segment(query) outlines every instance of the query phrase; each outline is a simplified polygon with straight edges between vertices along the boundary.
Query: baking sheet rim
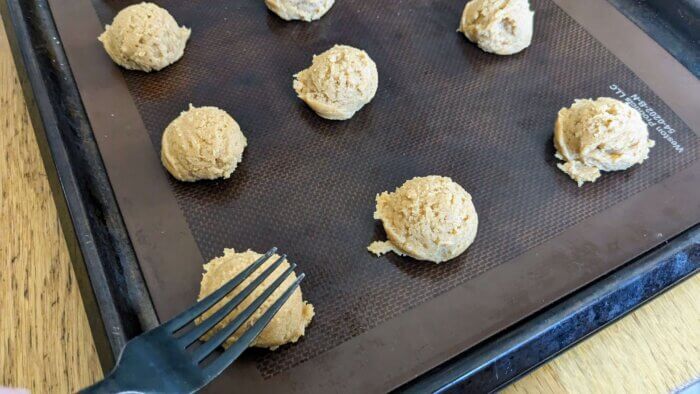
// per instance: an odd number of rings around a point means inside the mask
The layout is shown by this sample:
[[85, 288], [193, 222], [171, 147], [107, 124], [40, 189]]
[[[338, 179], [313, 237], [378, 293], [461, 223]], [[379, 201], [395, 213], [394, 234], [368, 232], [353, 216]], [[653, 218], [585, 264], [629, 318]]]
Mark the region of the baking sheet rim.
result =
[[[302, 390], [303, 377], [313, 376], [322, 365], [324, 382], [317, 381], [316, 390], [337, 389], [340, 383], [346, 389], [366, 389], [383, 390], [394, 387], [474, 345], [495, 332], [500, 331], [622, 264], [603, 262], [590, 266], [568, 285], [539, 290], [540, 297], [526, 292], [532, 298], [518, 310], [510, 311], [516, 318], [506, 319], [499, 315], [488, 324], [485, 314], [454, 324], [441, 324], [434, 319], [427, 318], [426, 314], [440, 314], [447, 323], [451, 314], [468, 312], [464, 305], [446, 300], [453, 299], [474, 299], [474, 295], [492, 300], [507, 300], [515, 288], [499, 289], [493, 284], [503, 280], [497, 273], [516, 263], [523, 269], [526, 261], [535, 266], [545, 260], [545, 251], [564, 254], [577, 244], [566, 242], [567, 236], [577, 241], [575, 229], [582, 226], [606, 228], [606, 223], [597, 223], [602, 215], [596, 215], [510, 261], [350, 340], [308, 361], [263, 381], [253, 363], [249, 362], [232, 369], [238, 381], [249, 389], [282, 381], [286, 389]], [[59, 6], [56, 0], [48, 0], [51, 8], [93, 129], [102, 128], [110, 137], [108, 142], [95, 133], [116, 196], [150, 291], [164, 279], [149, 270], [149, 263], [164, 259], [201, 260], [201, 256], [177, 203], [168, 186], [166, 177], [121, 74], [112, 64], [94, 39], [102, 29], [89, 0], [80, 0]], [[658, 184], [609, 209], [612, 213], [621, 211], [621, 206], [637, 206], [644, 196], [663, 195], [670, 208], [681, 208], [676, 213], [678, 221], [669, 220], [667, 216], [645, 217], [648, 226], [656, 220], [667, 227], [661, 237], [647, 240], [649, 248], [692, 226], [700, 215], [700, 191], [691, 187], [700, 173], [698, 162]], [[595, 0], [600, 7], [610, 7], [610, 11], [596, 21], [589, 21], [573, 0], [553, 0], [605, 45], [603, 25], [610, 26], [610, 19], [624, 27], [629, 39], [640, 40], [640, 46], [648, 48], [661, 63], [676, 65], [663, 75], [676, 72], [682, 81], [686, 76], [675, 68], [679, 67], [687, 73], [672, 57], [603, 0]], [[121, 141], [136, 150], [128, 168], [115, 169], [115, 161], [124, 162], [123, 155], [115, 155], [115, 147], [120, 145], [107, 131], [116, 129], [109, 115], [101, 111], [106, 96], [121, 104], [107, 106], [121, 110], [120, 136], [132, 138], [140, 134], [144, 143], [134, 146], [133, 141]], [[435, 338], [443, 338], [441, 350], [410, 367], [401, 362], [407, 355], [416, 356], [424, 345], [439, 347], [433, 342]], [[662, 76], [651, 78], [653, 65], [641, 66], [642, 70], [630, 67], [657, 92]], [[147, 209], [152, 214], [156, 199], [160, 217], [157, 224], [130, 219]], [[700, 122], [698, 116], [684, 107], [677, 112], [696, 133]], [[693, 97], [667, 99], [670, 93], [689, 96], [685, 90], [670, 91], [663, 89], [665, 94], [658, 93], [675, 112], [674, 103], [686, 102]], [[607, 255], [608, 260], [627, 261], [644, 252], [637, 250]], [[125, 176], [135, 169], [144, 173], [142, 183], [134, 185], [134, 179]], [[597, 232], [599, 241], [604, 243], [608, 232], [619, 237], [619, 229], [608, 227], [607, 232]], [[92, 30], [80, 34], [78, 24], [68, 23], [76, 19], [85, 21]], [[570, 257], [559, 266], [560, 270], [570, 271], [575, 268]], [[369, 380], [351, 379], [356, 368], [361, 368]], [[99, 74], [102, 84], [93, 86], [87, 76]], [[165, 226], [176, 230], [163, 235], [151, 230]], [[384, 368], [372, 368], [370, 364], [376, 366], [396, 365], [391, 377]], [[501, 293], [484, 297], [484, 292], [497, 290]], [[527, 290], [534, 288], [524, 283], [518, 289]], [[363, 342], [369, 340], [375, 344], [366, 348]], [[158, 314], [166, 318], [173, 311]], [[567, 246], [561, 251], [553, 245]], [[101, 100], [94, 99], [99, 90]], [[348, 386], [349, 381], [361, 386]], [[612, 42], [620, 38], [606, 37]], [[497, 307], [499, 303], [491, 302], [491, 307]], [[409, 319], [415, 324], [404, 324]], [[620, 59], [629, 66], [629, 60]], [[91, 74], [85, 71], [94, 68]]]

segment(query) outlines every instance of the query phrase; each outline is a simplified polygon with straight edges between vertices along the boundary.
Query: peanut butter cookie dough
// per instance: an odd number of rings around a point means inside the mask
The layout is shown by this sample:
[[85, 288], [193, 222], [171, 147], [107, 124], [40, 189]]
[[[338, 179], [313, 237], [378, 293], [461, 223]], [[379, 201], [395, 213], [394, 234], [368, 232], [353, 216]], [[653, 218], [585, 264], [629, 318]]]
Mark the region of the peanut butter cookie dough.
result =
[[288, 21], [293, 20], [299, 20], [309, 22], [321, 18], [333, 5], [336, 0], [264, 0], [267, 7], [281, 18]]
[[335, 120], [345, 120], [350, 118], [360, 109], [372, 100], [376, 93], [378, 86], [378, 74], [376, 65], [366, 52], [353, 47], [342, 45], [337, 45], [319, 55], [313, 57], [312, 65], [294, 76], [293, 86], [299, 98], [306, 102], [318, 115], [326, 119]]
[[[273, 350], [282, 345], [296, 342], [305, 334], [305, 330], [314, 316], [314, 310], [312, 305], [303, 300], [301, 289], [298, 288], [275, 315], [268, 325], [252, 343], [251, 347], [269, 348]], [[261, 257], [262, 255], [250, 250], [238, 254], [234, 249], [225, 249], [223, 256], [214, 259], [204, 266], [205, 272], [202, 279], [199, 300], [215, 291]], [[227, 325], [259, 296], [285, 271], [291, 266], [286, 260], [251, 293], [245, 300], [203, 337], [206, 341]], [[296, 279], [296, 274], [292, 273], [283, 282], [251, 317], [224, 343], [224, 348], [233, 345], [242, 333], [251, 327], [272, 305]], [[276, 253], [234, 290], [197, 320], [197, 324], [209, 317], [229, 301], [279, 258]]]
[[377, 196], [374, 218], [382, 221], [389, 241], [374, 242], [368, 247], [369, 251], [378, 255], [392, 251], [400, 255], [407, 255], [416, 259], [431, 261], [438, 263], [449, 260], [463, 253], [473, 242], [476, 236], [478, 225], [478, 218], [470, 195], [459, 185], [447, 177], [435, 176], [417, 177], [407, 181], [393, 193], [385, 192]]
[[238, 124], [227, 112], [215, 107], [195, 107], [190, 104], [189, 110], [183, 112], [167, 126], [162, 137], [161, 160], [166, 169], [177, 179], [183, 181], [195, 181], [205, 179], [229, 178], [241, 160], [247, 141]]
[[110, 25], [106, 25], [105, 30], [98, 38], [113, 61], [124, 68], [132, 70], [139, 70], [147, 72], [160, 70], [178, 61], [183, 55], [186, 44], [192, 31], [185, 27], [180, 27], [168, 11], [152, 3], [143, 2], [123, 8], [116, 16]]
[[463, 32], [468, 39], [476, 44], [484, 51], [500, 55], [509, 55], [517, 53], [528, 47], [531, 43], [533, 32], [533, 22], [534, 12], [530, 10], [529, 0], [471, 0], [465, 6], [458, 31]]
[[627, 104], [612, 98], [602, 97], [595, 100], [585, 99], [576, 100], [572, 106], [560, 110], [555, 124], [554, 137], [557, 158], [566, 162], [558, 164], [559, 168], [566, 173], [581, 186], [586, 182], [593, 182], [600, 177], [602, 171], [612, 171], [625, 170], [636, 164], [640, 164], [648, 158], [650, 148], [655, 145], [654, 141], [649, 139], [648, 129], [638, 112]]

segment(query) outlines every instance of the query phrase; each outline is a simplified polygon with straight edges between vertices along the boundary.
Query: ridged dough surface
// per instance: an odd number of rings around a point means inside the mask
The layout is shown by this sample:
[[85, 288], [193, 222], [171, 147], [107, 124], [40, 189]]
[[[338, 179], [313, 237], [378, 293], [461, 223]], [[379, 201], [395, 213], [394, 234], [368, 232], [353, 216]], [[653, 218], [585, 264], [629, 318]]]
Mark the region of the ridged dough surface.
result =
[[[272, 350], [285, 344], [297, 342], [304, 334], [314, 315], [314, 309], [312, 305], [303, 300], [301, 289], [297, 288], [274, 316], [268, 325], [254, 341], [250, 347], [268, 348]], [[237, 252], [233, 249], [225, 249], [223, 256], [215, 258], [205, 265], [199, 297], [199, 301], [218, 289], [223, 285], [259, 259], [262, 255], [253, 251]], [[204, 335], [203, 339], [208, 340], [241, 313], [257, 298], [285, 271], [291, 266], [286, 260], [278, 267], [238, 306], [218, 324]], [[252, 316], [224, 343], [224, 348], [233, 345], [243, 332], [251, 327], [272, 305], [296, 279], [296, 274], [292, 272]], [[213, 314], [249, 284], [280, 257], [275, 254], [269, 259], [239, 286], [196, 321], [197, 324]]]

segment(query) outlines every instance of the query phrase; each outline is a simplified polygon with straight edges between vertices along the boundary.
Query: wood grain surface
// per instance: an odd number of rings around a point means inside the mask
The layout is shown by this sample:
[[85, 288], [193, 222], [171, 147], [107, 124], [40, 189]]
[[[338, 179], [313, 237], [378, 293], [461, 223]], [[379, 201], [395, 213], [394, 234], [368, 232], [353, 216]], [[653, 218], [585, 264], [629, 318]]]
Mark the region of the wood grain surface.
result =
[[21, 90], [4, 29], [0, 26], [0, 264], [0, 385], [29, 388], [34, 393], [61, 393], [72, 392], [97, 379], [101, 373], [91, 335], [50, 190]]
[[[59, 393], [72, 392], [98, 379], [102, 374], [56, 212], [3, 27], [0, 20], [0, 264], [0, 386], [29, 388], [34, 393]], [[551, 361], [503, 391], [509, 393], [666, 393], [700, 376], [700, 275], [697, 275], [625, 318]]]

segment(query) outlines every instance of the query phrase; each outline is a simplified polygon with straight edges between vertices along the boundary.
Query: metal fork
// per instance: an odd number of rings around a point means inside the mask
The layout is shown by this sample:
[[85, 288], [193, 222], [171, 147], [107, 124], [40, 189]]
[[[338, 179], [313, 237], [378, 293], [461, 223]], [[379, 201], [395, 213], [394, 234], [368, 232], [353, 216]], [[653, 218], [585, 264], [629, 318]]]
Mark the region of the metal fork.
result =
[[211, 316], [192, 328], [185, 327], [222, 299], [247, 278], [275, 253], [277, 249], [273, 248], [238, 275], [213, 293], [165, 323], [129, 341], [123, 350], [115, 367], [105, 379], [81, 391], [81, 393], [158, 392], [189, 393], [197, 391], [213, 380], [226, 368], [233, 363], [269, 323], [276, 313], [299, 286], [306, 274], [301, 273], [298, 277], [252, 327], [245, 331], [234, 344], [220, 354], [212, 355], [217, 348], [247, 320], [295, 269], [296, 264], [291, 264], [289, 268], [239, 315], [224, 328], [199, 346], [193, 346], [201, 336], [217, 324], [243, 301], [257, 287], [282, 264], [286, 258], [284, 254], [232, 299]]

